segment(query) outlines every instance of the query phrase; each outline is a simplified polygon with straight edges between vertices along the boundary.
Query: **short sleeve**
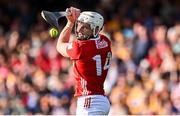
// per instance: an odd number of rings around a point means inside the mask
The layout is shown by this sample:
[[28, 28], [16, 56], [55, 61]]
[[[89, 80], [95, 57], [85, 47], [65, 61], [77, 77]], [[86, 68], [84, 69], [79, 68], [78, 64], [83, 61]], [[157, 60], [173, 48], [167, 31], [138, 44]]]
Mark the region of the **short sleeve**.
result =
[[73, 41], [71, 44], [70, 42], [66, 49], [67, 52], [70, 58], [76, 60], [74, 59], [79, 59], [81, 54], [82, 49], [81, 48], [81, 47], [78, 42], [79, 41]]

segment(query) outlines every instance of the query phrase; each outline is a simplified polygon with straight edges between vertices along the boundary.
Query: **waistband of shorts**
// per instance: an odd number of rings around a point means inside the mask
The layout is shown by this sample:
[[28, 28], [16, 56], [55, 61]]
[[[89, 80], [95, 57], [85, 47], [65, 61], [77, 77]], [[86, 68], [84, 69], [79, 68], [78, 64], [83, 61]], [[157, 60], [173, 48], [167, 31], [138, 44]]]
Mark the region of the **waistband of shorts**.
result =
[[80, 99], [89, 97], [93, 98], [100, 97], [108, 97], [104, 95], [87, 95], [85, 96], [79, 96], [76, 98]]

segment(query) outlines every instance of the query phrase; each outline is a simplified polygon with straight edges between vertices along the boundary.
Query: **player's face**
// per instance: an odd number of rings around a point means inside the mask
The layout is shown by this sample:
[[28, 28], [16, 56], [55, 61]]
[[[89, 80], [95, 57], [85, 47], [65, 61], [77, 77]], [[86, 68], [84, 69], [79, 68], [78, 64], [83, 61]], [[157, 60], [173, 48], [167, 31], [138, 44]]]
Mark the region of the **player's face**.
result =
[[78, 21], [77, 20], [77, 24], [75, 25], [77, 25], [76, 30], [75, 30], [77, 35], [75, 35], [79, 38], [77, 39], [83, 39], [81, 40], [85, 39], [83, 40], [88, 39], [89, 39], [89, 37], [93, 36], [93, 31], [90, 26], [89, 24]]

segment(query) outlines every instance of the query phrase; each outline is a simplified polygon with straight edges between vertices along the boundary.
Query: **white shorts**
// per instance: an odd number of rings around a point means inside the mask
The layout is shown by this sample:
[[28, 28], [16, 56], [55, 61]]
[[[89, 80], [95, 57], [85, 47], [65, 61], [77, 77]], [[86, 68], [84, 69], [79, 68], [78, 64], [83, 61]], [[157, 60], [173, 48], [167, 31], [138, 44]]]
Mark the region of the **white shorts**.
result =
[[82, 96], [78, 97], [77, 102], [77, 106], [76, 115], [84, 115], [82, 116], [87, 115], [108, 115], [110, 109], [110, 105], [109, 101], [106, 96], [100, 95], [90, 95], [88, 96]]

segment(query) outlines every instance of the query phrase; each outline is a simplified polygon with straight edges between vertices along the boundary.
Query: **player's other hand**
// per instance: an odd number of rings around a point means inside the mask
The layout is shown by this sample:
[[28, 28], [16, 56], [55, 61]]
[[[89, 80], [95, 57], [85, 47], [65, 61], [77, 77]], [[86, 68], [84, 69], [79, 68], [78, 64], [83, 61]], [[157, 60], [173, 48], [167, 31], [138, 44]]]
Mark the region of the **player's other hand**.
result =
[[80, 9], [73, 7], [69, 7], [71, 8], [67, 8], [66, 11], [69, 15], [66, 16], [67, 19], [69, 23], [74, 23], [76, 21], [80, 14]]

